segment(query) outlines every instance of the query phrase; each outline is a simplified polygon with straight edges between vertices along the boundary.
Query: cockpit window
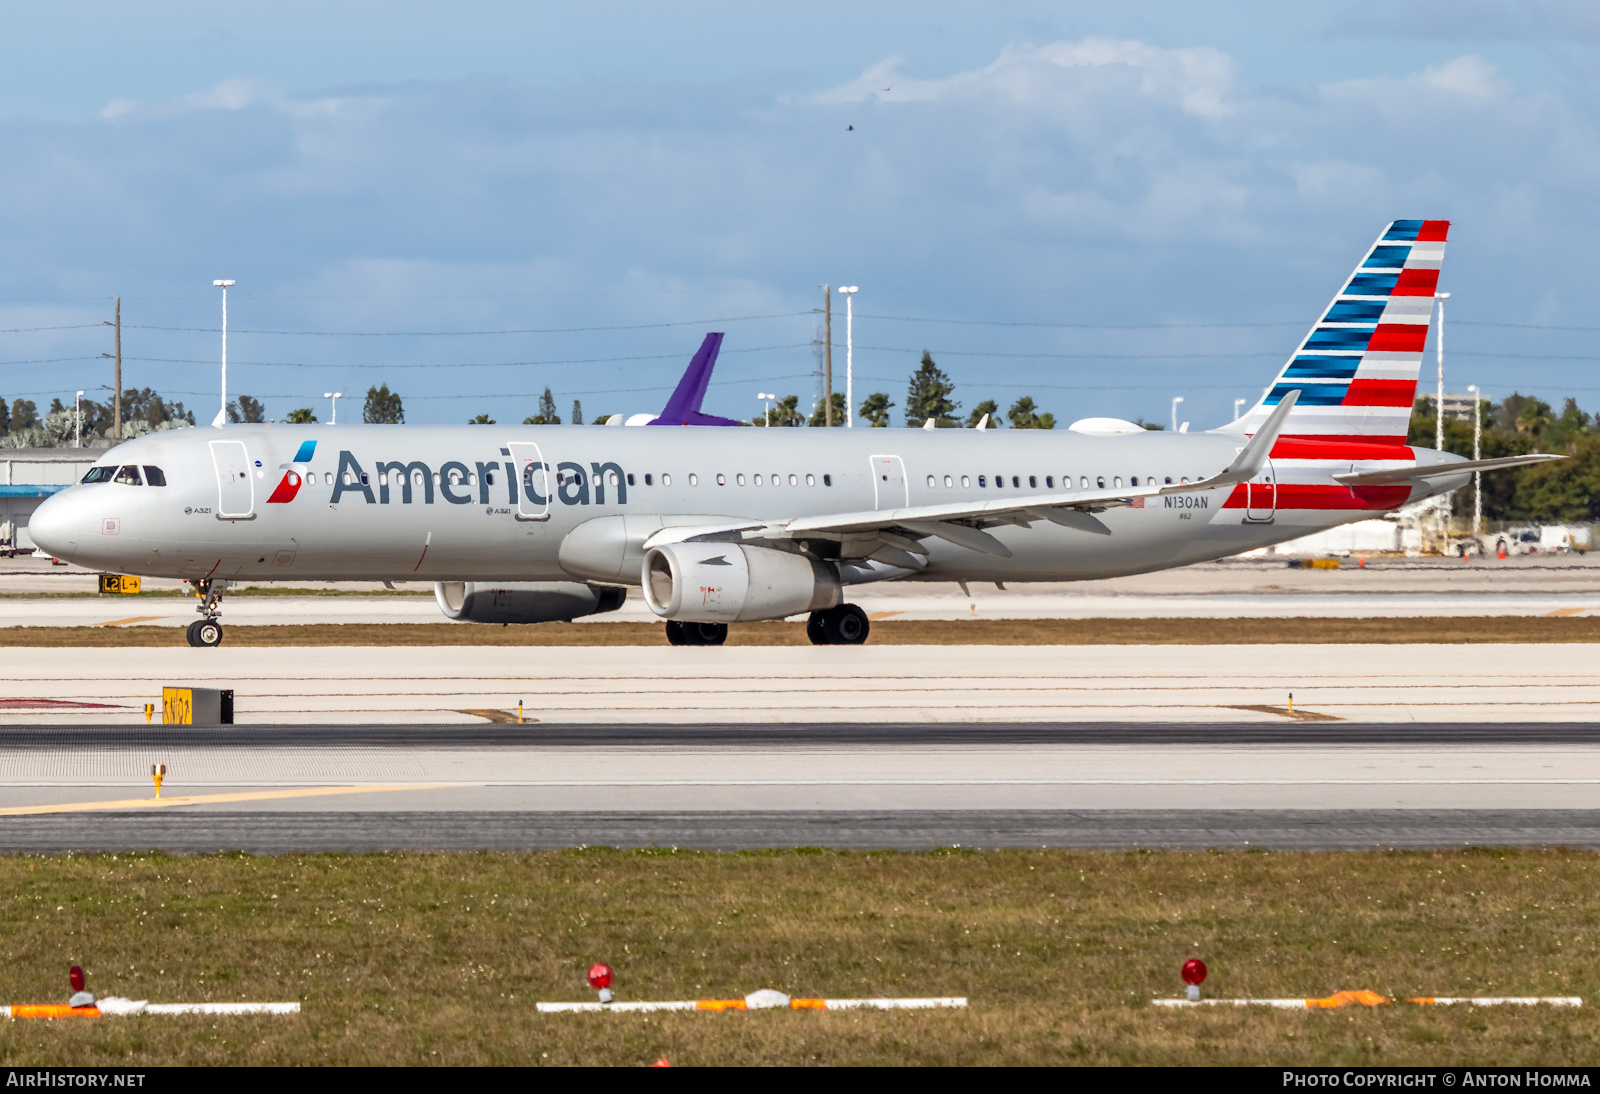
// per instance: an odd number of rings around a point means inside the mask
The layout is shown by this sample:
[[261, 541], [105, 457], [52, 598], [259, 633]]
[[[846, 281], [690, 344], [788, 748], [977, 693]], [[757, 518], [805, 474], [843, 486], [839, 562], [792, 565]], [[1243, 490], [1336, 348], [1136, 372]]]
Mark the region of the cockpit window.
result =
[[114, 466], [91, 468], [80, 481], [85, 484], [106, 482], [111, 480], [118, 469]]
[[124, 465], [117, 473], [114, 479], [115, 482], [130, 485], [139, 486], [143, 484], [139, 469], [136, 465]]
[[153, 487], [165, 487], [167, 484], [163, 471], [158, 467], [145, 464], [144, 468], [146, 483]]

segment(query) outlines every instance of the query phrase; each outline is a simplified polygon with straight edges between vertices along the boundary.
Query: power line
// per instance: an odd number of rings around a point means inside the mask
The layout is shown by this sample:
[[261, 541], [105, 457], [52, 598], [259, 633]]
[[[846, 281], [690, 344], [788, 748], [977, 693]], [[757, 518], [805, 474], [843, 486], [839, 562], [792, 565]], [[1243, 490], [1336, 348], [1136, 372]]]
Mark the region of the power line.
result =
[[[239, 334], [327, 337], [448, 337], [574, 333], [616, 330], [637, 330], [798, 317], [811, 315], [810, 310], [798, 312], [638, 324], [593, 326], [564, 328], [535, 328], [467, 331], [382, 331], [378, 332], [240, 329], [233, 332]], [[125, 324], [126, 328], [167, 331], [217, 333], [218, 327], [183, 327]]]

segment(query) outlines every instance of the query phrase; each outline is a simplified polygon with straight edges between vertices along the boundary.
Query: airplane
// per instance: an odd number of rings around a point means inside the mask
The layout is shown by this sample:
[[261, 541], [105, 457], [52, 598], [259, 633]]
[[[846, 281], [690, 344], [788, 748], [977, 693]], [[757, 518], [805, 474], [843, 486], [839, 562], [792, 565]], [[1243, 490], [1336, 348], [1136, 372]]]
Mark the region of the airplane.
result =
[[[1474, 473], [1561, 457], [1535, 455], [1473, 461], [1404, 443], [1449, 227], [1443, 220], [1397, 220], [1384, 229], [1250, 412], [1206, 433], [1151, 431], [1122, 419], [1086, 418], [1061, 431], [962, 429], [739, 429], [693, 424], [706, 379], [691, 367], [671, 430], [547, 426], [235, 425], [154, 433], [111, 448], [80, 482], [46, 499], [30, 520], [34, 542], [54, 556], [108, 572], [187, 579], [199, 599], [190, 645], [218, 646], [222, 597], [230, 583], [247, 580], [429, 580], [446, 618], [483, 623], [539, 623], [613, 611], [636, 589], [675, 645], [721, 645], [731, 624], [803, 616], [815, 644], [860, 644], [870, 624], [846, 590], [877, 581], [1059, 581], [1121, 576], [1214, 560], [1369, 517], [1462, 487]], [[696, 357], [714, 360], [719, 334]]]

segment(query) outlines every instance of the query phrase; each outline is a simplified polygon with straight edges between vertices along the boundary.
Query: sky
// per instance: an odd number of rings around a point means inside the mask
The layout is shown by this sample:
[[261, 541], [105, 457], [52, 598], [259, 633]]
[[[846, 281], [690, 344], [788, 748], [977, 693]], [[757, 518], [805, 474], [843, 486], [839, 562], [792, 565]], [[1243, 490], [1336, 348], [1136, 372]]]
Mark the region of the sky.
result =
[[[759, 391], [819, 398], [822, 285], [854, 285], [854, 392], [886, 391], [898, 405], [924, 348], [952, 376], [962, 408], [1029, 395], [1062, 423], [1097, 414], [1168, 422], [1174, 397], [1196, 429], [1226, 423], [1238, 399], [1255, 400], [1385, 224], [1400, 217], [1453, 221], [1444, 273], [1447, 389], [1533, 393], [1600, 409], [1596, 252], [1600, 241], [1600, 8], [1591, 3], [1404, 0], [1336, 5], [1044, 2], [803, 4], [290, 3], [248, 9], [185, 3], [12, 6], [0, 45], [0, 397], [71, 401], [74, 390], [108, 395], [111, 298], [122, 297], [124, 386], [153, 387], [211, 418], [218, 403], [219, 278], [229, 278], [229, 391], [262, 398], [270, 418], [307, 405], [327, 420], [325, 391], [346, 391], [352, 418], [367, 387], [384, 382], [403, 395], [408, 422], [522, 421], [548, 385], [564, 413], [579, 398], [587, 416], [658, 410], [707, 330], [728, 332], [706, 410], [740, 418], [760, 413]], [[834, 296], [834, 387], [845, 388], [845, 321]]]

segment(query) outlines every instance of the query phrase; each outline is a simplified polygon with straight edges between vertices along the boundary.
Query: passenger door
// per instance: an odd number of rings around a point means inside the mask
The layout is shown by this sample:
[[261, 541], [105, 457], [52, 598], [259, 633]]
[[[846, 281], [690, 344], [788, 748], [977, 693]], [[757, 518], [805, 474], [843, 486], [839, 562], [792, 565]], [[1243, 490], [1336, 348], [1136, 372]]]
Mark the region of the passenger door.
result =
[[219, 497], [216, 515], [218, 519], [233, 520], [254, 520], [254, 480], [245, 444], [241, 441], [214, 440], [209, 443], [219, 489]]
[[894, 509], [909, 506], [908, 488], [902, 458], [891, 455], [873, 455], [871, 460], [875, 493], [875, 510]]
[[543, 521], [549, 519], [551, 498], [550, 479], [547, 465], [543, 460], [539, 445], [532, 442], [512, 442], [506, 445], [514, 463], [518, 484], [518, 505], [516, 519], [520, 521]]
[[1277, 485], [1275, 469], [1270, 458], [1254, 479], [1247, 484], [1247, 504], [1245, 520], [1251, 523], [1272, 523], [1275, 517]]

